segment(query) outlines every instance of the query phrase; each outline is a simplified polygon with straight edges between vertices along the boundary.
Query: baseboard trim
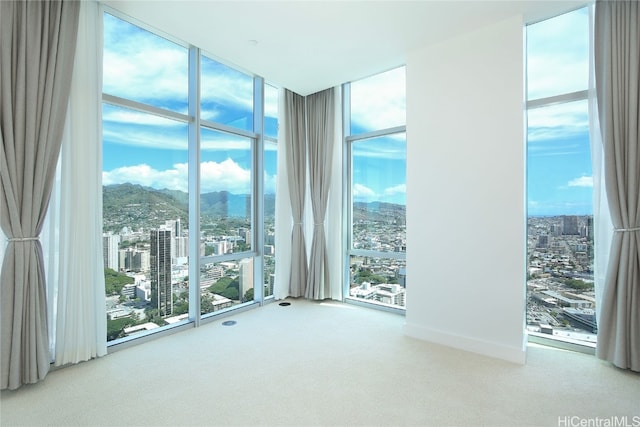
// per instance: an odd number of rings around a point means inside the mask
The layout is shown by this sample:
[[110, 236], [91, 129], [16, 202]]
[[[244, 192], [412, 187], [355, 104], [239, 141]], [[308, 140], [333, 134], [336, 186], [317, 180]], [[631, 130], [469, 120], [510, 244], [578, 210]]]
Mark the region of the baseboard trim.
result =
[[462, 336], [407, 323], [404, 326], [404, 334], [410, 337], [478, 354], [507, 361], [516, 364], [524, 365], [526, 361], [526, 350], [524, 346], [522, 348], [506, 346], [502, 344], [490, 342]]

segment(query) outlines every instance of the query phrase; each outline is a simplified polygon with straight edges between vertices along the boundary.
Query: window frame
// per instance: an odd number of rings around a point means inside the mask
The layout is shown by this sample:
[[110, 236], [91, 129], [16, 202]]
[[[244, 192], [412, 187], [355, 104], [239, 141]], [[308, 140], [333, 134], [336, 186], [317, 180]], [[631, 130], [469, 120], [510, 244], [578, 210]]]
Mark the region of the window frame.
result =
[[[523, 30], [524, 34], [525, 55], [524, 72], [525, 102], [524, 110], [525, 128], [526, 132], [525, 141], [526, 148], [528, 149], [528, 114], [530, 110], [581, 101], [589, 101], [595, 94], [590, 87], [583, 90], [573, 91], [530, 99], [528, 93], [528, 75], [527, 71], [528, 51], [528, 27], [563, 15], [587, 8], [588, 14], [589, 26], [592, 27], [593, 21], [593, 5], [583, 5], [575, 9], [537, 21], [525, 23]], [[596, 346], [585, 341], [574, 340], [570, 338], [561, 338], [542, 333], [527, 330], [526, 318], [528, 310], [527, 283], [528, 281], [525, 274], [525, 299], [524, 327], [528, 342], [594, 355]], [[527, 259], [526, 269], [529, 268], [527, 241], [529, 232], [525, 240], [525, 251]], [[593, 43], [593, 34], [591, 30], [589, 43]], [[528, 207], [525, 220], [528, 224]], [[528, 170], [528, 161], [526, 157], [525, 166]], [[589, 59], [589, 69], [593, 66]], [[593, 83], [590, 79], [588, 86]], [[591, 68], [588, 75], [592, 74]], [[527, 205], [528, 203], [528, 191], [527, 193]], [[594, 247], [596, 243], [594, 238]]]
[[[350, 260], [351, 256], [400, 260], [406, 261], [406, 252], [383, 252], [353, 248], [353, 191], [352, 187], [353, 167], [353, 158], [352, 151], [354, 143], [374, 138], [397, 135], [402, 133], [406, 134], [406, 124], [357, 134], [351, 134], [351, 81], [342, 85], [343, 147], [343, 173], [342, 177], [343, 185], [343, 233], [344, 239], [343, 244], [344, 250], [343, 257], [345, 266], [342, 279], [343, 287], [343, 300], [349, 303], [390, 312], [402, 315], [406, 315], [406, 307], [395, 306], [387, 304], [363, 300], [350, 296], [351, 273]], [[406, 68], [406, 64], [386, 71], [391, 71], [398, 68]]]
[[[188, 112], [185, 114], [102, 92], [102, 105], [110, 105], [177, 121], [187, 125], [188, 137], [188, 208], [189, 228], [188, 232], [189, 276], [189, 303], [188, 318], [174, 324], [107, 342], [108, 352], [115, 351], [162, 336], [192, 327], [196, 327], [235, 313], [259, 306], [265, 302], [263, 273], [264, 269], [263, 249], [264, 239], [264, 140], [277, 143], [277, 137], [265, 137], [265, 80], [260, 76], [240, 70], [224, 63], [214, 56], [204, 53], [200, 48], [190, 45], [147, 25], [108, 6], [102, 5], [100, 11], [103, 17], [107, 14], [159, 37], [163, 38], [188, 50]], [[202, 128], [246, 138], [250, 141], [251, 159], [251, 210], [250, 214], [251, 228], [251, 250], [214, 256], [200, 256], [200, 177], [201, 141]], [[203, 56], [251, 77], [253, 84], [253, 132], [248, 130], [201, 118], [201, 60]], [[249, 258], [253, 262], [254, 299], [222, 310], [204, 314], [200, 314], [200, 269], [203, 264], [236, 261]]]

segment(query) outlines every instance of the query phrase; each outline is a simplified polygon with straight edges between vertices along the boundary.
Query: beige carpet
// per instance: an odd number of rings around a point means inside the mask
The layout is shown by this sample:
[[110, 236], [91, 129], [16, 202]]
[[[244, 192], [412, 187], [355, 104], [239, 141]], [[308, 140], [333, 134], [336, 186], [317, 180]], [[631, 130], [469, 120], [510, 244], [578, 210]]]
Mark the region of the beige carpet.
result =
[[[294, 299], [289, 308], [274, 303], [108, 355], [100, 359], [51, 372], [44, 382], [1, 394], [0, 425], [119, 426], [194, 426], [259, 425], [389, 426], [396, 425], [427, 426], [576, 426], [580, 422], [626, 421], [630, 425], [640, 425], [640, 375], [620, 370], [589, 355], [536, 346], [529, 347], [527, 365], [521, 366], [408, 338], [402, 335], [403, 316], [335, 302], [320, 303]], [[238, 323], [224, 327], [221, 322], [232, 319]]]

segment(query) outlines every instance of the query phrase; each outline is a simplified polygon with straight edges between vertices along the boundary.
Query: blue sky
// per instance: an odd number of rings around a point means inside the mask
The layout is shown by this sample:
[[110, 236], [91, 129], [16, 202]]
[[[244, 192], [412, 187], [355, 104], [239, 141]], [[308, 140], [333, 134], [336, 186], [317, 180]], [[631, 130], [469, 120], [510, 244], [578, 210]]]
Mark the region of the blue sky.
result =
[[[586, 100], [533, 109], [527, 112], [528, 129], [527, 136], [527, 203], [529, 215], [592, 214], [592, 191], [593, 185], [589, 133], [588, 105]], [[548, 20], [527, 27], [527, 98], [532, 100], [585, 90], [589, 84], [589, 23], [588, 10], [585, 8]]]
[[[187, 124], [181, 122], [105, 104], [103, 108], [103, 185], [130, 182], [152, 187], [187, 190], [188, 182]], [[105, 15], [104, 92], [183, 114], [187, 114], [188, 56], [187, 49], [111, 16]], [[354, 164], [355, 200], [405, 203], [406, 145], [403, 135], [358, 142]], [[202, 60], [201, 105], [203, 119], [252, 131], [252, 78], [205, 56]], [[250, 191], [250, 152], [248, 139], [213, 131], [203, 131], [201, 135], [201, 186], [203, 192], [226, 190], [238, 194]], [[352, 117], [353, 133], [400, 125], [405, 123], [404, 69], [399, 69], [354, 84]], [[267, 86], [265, 103], [267, 135], [277, 136], [277, 89]], [[276, 152], [271, 144], [265, 153], [265, 191], [274, 192], [276, 179]]]
[[[588, 214], [592, 212], [591, 198], [592, 180], [590, 161], [587, 108], [586, 101], [528, 111], [527, 170], [528, 215]], [[105, 105], [103, 112], [104, 123], [103, 180], [104, 185], [130, 182], [152, 187], [187, 190], [187, 127], [184, 123], [134, 111]], [[104, 92], [171, 110], [183, 114], [187, 114], [187, 49], [115, 18], [105, 15]], [[529, 100], [587, 89], [588, 81], [588, 15], [584, 9], [550, 20], [529, 26], [527, 30], [527, 92]], [[403, 134], [356, 142], [354, 148], [353, 175], [354, 199], [360, 201], [381, 201], [404, 204], [406, 199], [406, 142]], [[202, 61], [202, 118], [251, 131], [252, 123], [252, 78], [205, 56]], [[351, 134], [403, 125], [405, 121], [405, 69], [397, 69], [352, 84]], [[225, 190], [239, 194], [248, 192], [250, 185], [250, 153], [248, 139], [218, 132], [205, 131], [201, 138], [201, 175], [203, 192]], [[267, 135], [277, 136], [277, 89], [267, 85], [266, 92]], [[265, 158], [265, 188], [267, 192], [275, 191], [276, 159], [274, 147], [270, 145]]]
[[[186, 123], [105, 104], [103, 108], [103, 185], [129, 182], [156, 188], [166, 188], [188, 191], [188, 129]], [[186, 48], [133, 26], [107, 14], [105, 18], [103, 90], [107, 93], [187, 115], [188, 65], [188, 52]], [[253, 78], [206, 57], [202, 57], [201, 116], [203, 120], [214, 121], [252, 132], [253, 120]], [[250, 146], [248, 138], [204, 129], [201, 134], [201, 192], [226, 190], [238, 194], [246, 194], [250, 188]], [[277, 88], [266, 86], [266, 135], [277, 136]], [[265, 187], [267, 191], [275, 192], [276, 156], [272, 146], [268, 144], [265, 156]]]
[[[387, 136], [355, 141], [352, 146], [352, 192], [354, 201], [363, 202], [381, 201], [391, 203], [406, 204], [406, 137], [404, 132]], [[368, 132], [406, 125], [406, 86], [405, 69], [402, 67], [351, 83], [351, 122], [350, 127], [352, 136]]]

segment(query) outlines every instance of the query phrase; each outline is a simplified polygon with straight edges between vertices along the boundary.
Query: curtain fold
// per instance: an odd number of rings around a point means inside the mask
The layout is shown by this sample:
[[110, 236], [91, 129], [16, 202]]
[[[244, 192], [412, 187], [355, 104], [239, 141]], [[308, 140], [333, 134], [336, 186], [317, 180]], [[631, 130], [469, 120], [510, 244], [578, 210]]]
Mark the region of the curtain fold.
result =
[[599, 308], [598, 340], [596, 353], [599, 358], [606, 360], [621, 368], [640, 371], [640, 144], [639, 140], [640, 120], [640, 3], [633, 1], [597, 1], [595, 8], [595, 42], [594, 59], [598, 112], [603, 148], [604, 176], [609, 209], [614, 230], [609, 256], [609, 261]]
[[284, 113], [285, 109], [285, 89], [281, 88], [278, 94], [278, 133], [277, 156], [279, 160], [277, 163], [277, 176], [275, 206], [275, 257], [277, 261], [275, 267], [275, 276], [273, 292], [274, 298], [277, 300], [285, 299], [288, 295], [291, 264], [291, 229], [292, 221], [286, 164], [287, 149], [285, 141], [285, 131], [288, 120]]
[[332, 173], [325, 224], [325, 232], [327, 239], [327, 247], [329, 268], [330, 286], [331, 293], [330, 298], [339, 301], [343, 301], [343, 280], [349, 281], [348, 273], [345, 268], [343, 221], [343, 172], [343, 150], [342, 91], [340, 86], [335, 86], [334, 91], [334, 139], [332, 159]]
[[80, 3], [72, 1], [22, 2], [0, 2], [0, 124], [1, 128], [0, 173], [0, 202], [2, 206], [0, 224], [8, 240], [0, 277], [0, 316], [1, 374], [2, 388], [16, 389], [24, 384], [37, 382], [45, 377], [49, 369], [49, 354], [43, 256], [39, 236], [47, 210], [60, 147], [69, 96], [76, 42]]
[[[600, 324], [600, 313], [602, 297], [602, 290], [605, 280], [613, 229], [607, 201], [606, 189], [604, 181], [604, 168], [603, 149], [597, 107], [597, 97], [595, 91], [595, 81], [593, 61], [593, 44], [592, 42], [590, 58], [589, 115], [591, 156], [592, 162], [593, 188], [593, 241], [597, 243], [594, 246], [594, 279], [596, 306], [596, 324]], [[590, 39], [594, 41], [592, 25]]]
[[289, 287], [288, 296], [297, 297], [304, 296], [308, 274], [307, 255], [303, 224], [304, 206], [306, 190], [306, 132], [305, 109], [305, 98], [289, 90], [285, 90], [285, 134], [287, 178], [293, 223], [291, 235], [291, 262], [289, 278]]
[[309, 271], [306, 288], [305, 297], [309, 299], [320, 300], [331, 297], [330, 280], [326, 238], [325, 233], [325, 218], [331, 180], [331, 163], [333, 155], [334, 136], [334, 99], [335, 89], [330, 89], [307, 96], [308, 130], [308, 151], [311, 201], [314, 221], [312, 243], [309, 262]]
[[70, 94], [69, 107], [61, 151], [60, 210], [58, 225], [59, 265], [58, 276], [54, 278], [55, 310], [55, 366], [89, 360], [106, 354], [106, 310], [105, 306], [102, 232], [101, 132], [102, 18], [96, 1], [83, 1], [81, 6], [72, 86]]

